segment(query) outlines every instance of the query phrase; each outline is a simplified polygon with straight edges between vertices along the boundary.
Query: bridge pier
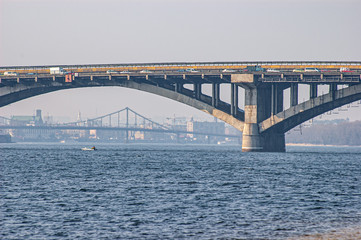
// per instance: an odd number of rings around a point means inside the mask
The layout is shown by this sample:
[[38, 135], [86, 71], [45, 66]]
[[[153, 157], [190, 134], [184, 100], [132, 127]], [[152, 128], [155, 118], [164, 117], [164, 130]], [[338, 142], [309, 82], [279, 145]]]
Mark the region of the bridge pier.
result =
[[285, 152], [285, 134], [277, 132], [269, 132], [265, 134], [259, 134], [258, 124], [245, 124], [242, 139], [242, 151], [245, 152]]
[[260, 133], [258, 124], [264, 120], [282, 111], [283, 105], [283, 99], [282, 88], [273, 87], [272, 89], [261, 88], [246, 89], [245, 110], [245, 120], [242, 138], [242, 152], [286, 152], [285, 135], [283, 132], [275, 130], [265, 133]]
[[[275, 130], [260, 134], [259, 123], [269, 118], [282, 111], [283, 111], [283, 92], [284, 86], [282, 85], [277, 86], [274, 84], [270, 85], [258, 83], [252, 74], [244, 74], [240, 75], [235, 75], [231, 80], [232, 83], [231, 88], [231, 105], [233, 105], [235, 100], [236, 89], [238, 82], [245, 90], [244, 125], [242, 139], [242, 152], [285, 152], [285, 136], [283, 132], [279, 132]], [[297, 84], [296, 86], [293, 88], [297, 88]], [[296, 89], [294, 89], [295, 93]]]
[[263, 151], [268, 152], [285, 152], [285, 134], [281, 132], [273, 131], [271, 131], [265, 134], [262, 134], [262, 138], [264, 142], [263, 145]]
[[283, 101], [282, 88], [274, 86], [271, 89], [264, 86], [249, 86], [245, 91], [245, 121], [242, 140], [242, 152], [285, 152], [285, 137], [284, 133], [274, 131], [266, 133], [260, 133], [259, 128], [259, 123], [268, 118], [272, 115], [282, 111], [283, 106], [282, 101]]
[[245, 152], [260, 152], [264, 150], [264, 142], [262, 138], [262, 136], [260, 136], [259, 131], [258, 124], [256, 123], [245, 123], [243, 132], [242, 137], [242, 151]]

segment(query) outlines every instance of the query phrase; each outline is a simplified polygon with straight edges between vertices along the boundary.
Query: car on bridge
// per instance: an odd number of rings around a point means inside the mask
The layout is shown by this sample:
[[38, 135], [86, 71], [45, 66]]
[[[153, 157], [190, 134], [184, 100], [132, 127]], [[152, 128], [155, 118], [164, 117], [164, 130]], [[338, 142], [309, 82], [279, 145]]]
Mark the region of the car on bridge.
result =
[[346, 67], [341, 67], [339, 71], [342, 73], [349, 72], [355, 72]]
[[280, 72], [280, 70], [272, 68], [269, 68], [265, 71], [269, 72], [273, 72], [276, 73]]
[[141, 70], [140, 73], [152, 73], [152, 71], [145, 69], [146, 70]]
[[222, 70], [222, 72], [236, 72], [236, 70], [232, 69], [226, 69]]
[[305, 72], [305, 70], [303, 69], [293, 69], [292, 73], [293, 72], [296, 72], [294, 73], [301, 72]]
[[110, 74], [115, 74], [119, 72], [112, 70], [107, 70], [107, 72], [105, 73]]
[[198, 71], [193, 68], [188, 68], [187, 70], [186, 68], [186, 72], [195, 73], [200, 72]]
[[315, 68], [305, 68], [304, 71], [307, 72], [319, 72], [319, 69]]
[[243, 69], [243, 71], [248, 72], [264, 72], [266, 69], [260, 66], [256, 65], [257, 66], [247, 66], [247, 67]]

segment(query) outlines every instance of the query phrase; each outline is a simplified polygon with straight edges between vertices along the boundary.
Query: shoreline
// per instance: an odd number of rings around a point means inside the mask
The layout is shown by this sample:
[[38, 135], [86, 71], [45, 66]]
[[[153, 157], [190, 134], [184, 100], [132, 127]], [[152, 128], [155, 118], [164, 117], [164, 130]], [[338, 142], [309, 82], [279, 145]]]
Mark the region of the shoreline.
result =
[[311, 147], [361, 147], [361, 145], [355, 146], [357, 145], [330, 145], [318, 144], [302, 143], [286, 143], [286, 146], [294, 146]]
[[357, 226], [347, 227], [338, 229], [334, 229], [324, 233], [306, 234], [302, 236], [288, 238], [287, 240], [338, 240], [354, 240], [361, 239], [361, 226], [359, 225]]

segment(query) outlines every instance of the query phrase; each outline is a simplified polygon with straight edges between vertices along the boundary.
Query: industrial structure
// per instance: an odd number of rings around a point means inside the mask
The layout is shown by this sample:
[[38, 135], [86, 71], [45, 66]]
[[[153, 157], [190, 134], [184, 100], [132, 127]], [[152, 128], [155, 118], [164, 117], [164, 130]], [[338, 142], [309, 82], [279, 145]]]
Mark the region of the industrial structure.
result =
[[[361, 62], [228, 62], [226, 63], [176, 63], [140, 64], [84, 65], [45, 66], [8, 67], [0, 67], [0, 72], [4, 74], [0, 79], [0, 107], [30, 97], [58, 90], [84, 87], [117, 86], [131, 88], [156, 94], [178, 101], [208, 113], [243, 132], [242, 151], [270, 151], [281, 152], [285, 151], [285, 132], [310, 119], [338, 107], [361, 99]], [[298, 103], [298, 87], [301, 83], [309, 86], [309, 99], [302, 103]], [[230, 85], [230, 103], [221, 100], [220, 84]], [[290, 108], [284, 109], [284, 89], [290, 89]], [[244, 88], [244, 109], [239, 108], [239, 88]], [[326, 85], [330, 87], [328, 93], [320, 95], [318, 89], [319, 85]], [[208, 95], [203, 92], [201, 87], [209, 83], [212, 87], [212, 94]], [[56, 72], [50, 72], [50, 68], [58, 68]], [[192, 88], [185, 88], [189, 84]]]

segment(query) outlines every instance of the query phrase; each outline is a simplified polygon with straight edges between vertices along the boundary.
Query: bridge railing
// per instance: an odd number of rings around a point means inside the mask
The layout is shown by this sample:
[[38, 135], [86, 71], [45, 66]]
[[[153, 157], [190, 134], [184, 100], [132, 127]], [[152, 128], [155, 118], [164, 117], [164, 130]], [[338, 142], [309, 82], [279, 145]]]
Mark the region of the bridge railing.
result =
[[361, 62], [357, 61], [239, 61], [237, 62], [185, 62], [143, 63], [131, 63], [109, 64], [90, 64], [86, 65], [82, 64], [76, 65], [55, 65], [33, 66], [0, 66], [0, 71], [21, 70], [43, 70], [48, 69], [51, 67], [61, 67], [67, 69], [83, 69], [120, 68], [128, 69], [135, 68], [145, 68], [143, 69], [151, 68], [158, 69], [165, 68], [163, 69], [180, 68], [188, 68], [193, 67], [201, 69], [213, 68], [217, 69], [220, 68], [235, 67], [233, 68], [240, 67], [251, 66], [258, 65], [266, 67], [277, 67], [282, 68], [302, 66], [321, 66], [328, 67], [333, 66], [338, 67], [343, 66], [347, 66], [355, 68], [361, 68]]

